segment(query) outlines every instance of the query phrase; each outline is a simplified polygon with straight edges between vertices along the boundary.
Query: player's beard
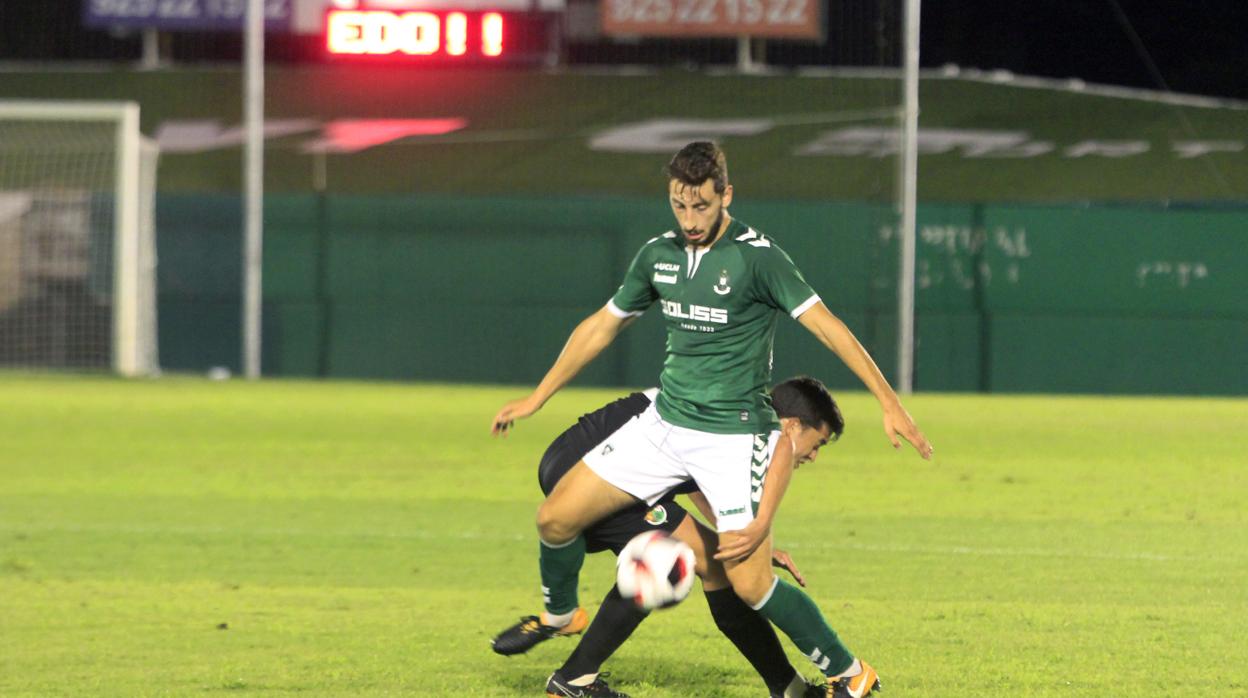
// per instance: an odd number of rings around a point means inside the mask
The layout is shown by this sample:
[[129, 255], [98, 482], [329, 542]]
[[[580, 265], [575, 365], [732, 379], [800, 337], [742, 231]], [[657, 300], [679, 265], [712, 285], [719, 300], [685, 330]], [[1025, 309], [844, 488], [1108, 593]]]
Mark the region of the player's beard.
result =
[[723, 222], [725, 212], [722, 205], [714, 222], [710, 227], [705, 238], [700, 241], [694, 241], [689, 239], [687, 231], [681, 230], [685, 236], [686, 244], [691, 247], [705, 247], [710, 245], [716, 241], [718, 237], [720, 228]]

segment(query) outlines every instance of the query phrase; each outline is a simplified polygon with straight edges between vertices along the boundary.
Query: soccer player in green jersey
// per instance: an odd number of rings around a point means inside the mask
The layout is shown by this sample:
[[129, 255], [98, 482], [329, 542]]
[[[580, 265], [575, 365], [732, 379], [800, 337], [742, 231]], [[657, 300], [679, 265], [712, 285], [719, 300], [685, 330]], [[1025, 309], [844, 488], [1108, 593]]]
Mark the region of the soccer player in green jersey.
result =
[[515, 421], [532, 415], [617, 337], [626, 324], [658, 301], [667, 324], [667, 354], [655, 403], [592, 450], [564, 476], [539, 508], [540, 567], [545, 603], [540, 632], [514, 625], [501, 635], [511, 644], [532, 634], [534, 644], [568, 626], [578, 616], [577, 579], [585, 554], [584, 528], [640, 500], [651, 504], [682, 482], [693, 479], [714, 512], [720, 537], [719, 553], [735, 594], [778, 627], [827, 676], [827, 696], [862, 698], [880, 685], [875, 670], [849, 653], [808, 595], [774, 575], [771, 568], [771, 525], [792, 474], [796, 445], [782, 432], [767, 395], [774, 331], [780, 311], [798, 320], [847, 365], [881, 403], [884, 433], [896, 449], [903, 437], [925, 458], [931, 458], [932, 448], [864, 348], [805, 281], [789, 257], [772, 240], [727, 214], [733, 195], [723, 151], [711, 142], [694, 142], [679, 151], [667, 166], [669, 202], [680, 228], [649, 240], [636, 255], [618, 291], [603, 308], [580, 323], [550, 370], [530, 396], [504, 404], [492, 421], [492, 433], [505, 434]]

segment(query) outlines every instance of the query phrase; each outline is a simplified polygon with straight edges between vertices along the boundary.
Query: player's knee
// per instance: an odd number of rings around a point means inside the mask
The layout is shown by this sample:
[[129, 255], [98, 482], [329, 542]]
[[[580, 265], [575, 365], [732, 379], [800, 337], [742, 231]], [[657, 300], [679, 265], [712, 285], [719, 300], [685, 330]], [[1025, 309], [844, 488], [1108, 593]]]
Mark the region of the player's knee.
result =
[[576, 537], [580, 531], [572, 524], [560, 518], [554, 508], [543, 504], [538, 511], [536, 523], [540, 538], [547, 543], [556, 544], [566, 543]]
[[741, 599], [752, 607], [756, 607], [762, 603], [772, 588], [775, 577], [769, 569], [760, 574], [737, 574], [729, 576], [733, 591]]

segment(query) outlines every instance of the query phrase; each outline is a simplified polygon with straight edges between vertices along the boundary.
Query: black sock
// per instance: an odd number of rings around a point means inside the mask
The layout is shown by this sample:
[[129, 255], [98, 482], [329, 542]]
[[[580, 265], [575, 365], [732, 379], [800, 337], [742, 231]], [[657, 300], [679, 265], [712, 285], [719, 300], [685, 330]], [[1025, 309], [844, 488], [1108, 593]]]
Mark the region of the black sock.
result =
[[614, 586], [606, 596], [594, 619], [577, 646], [558, 672], [567, 679], [574, 679], [584, 675], [598, 672], [603, 662], [615, 652], [631, 635], [648, 613], [639, 609], [633, 602], [622, 597]]
[[772, 693], [782, 693], [797, 673], [788, 660], [774, 630], [769, 622], [738, 597], [730, 588], [705, 593], [710, 610], [718, 628], [738, 649], [763, 679]]

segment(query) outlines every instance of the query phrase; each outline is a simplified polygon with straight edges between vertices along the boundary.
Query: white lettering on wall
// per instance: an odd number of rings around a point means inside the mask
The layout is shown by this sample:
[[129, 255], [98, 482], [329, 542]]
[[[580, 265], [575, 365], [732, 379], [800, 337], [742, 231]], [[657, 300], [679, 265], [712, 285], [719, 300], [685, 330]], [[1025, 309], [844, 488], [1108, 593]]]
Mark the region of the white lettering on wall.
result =
[[617, 152], [650, 153], [671, 154], [693, 141], [704, 140], [716, 140], [730, 136], [749, 136], [758, 135], [773, 128], [774, 122], [767, 119], [653, 119], [609, 128], [591, 137], [589, 144], [590, 149]]
[[1099, 156], [1113, 158], [1119, 158], [1142, 154], [1150, 151], [1150, 144], [1146, 141], [1107, 141], [1089, 140], [1078, 143], [1067, 148], [1064, 152], [1064, 156], [1068, 158], [1080, 158], [1090, 156]]
[[[431, 136], [442, 135], [466, 128], [469, 123], [463, 117], [425, 119], [335, 119], [322, 126], [321, 122], [311, 119], [278, 119], [265, 121], [263, 133], [265, 139], [274, 139], [321, 130], [319, 136], [302, 144], [301, 151], [309, 152], [352, 153], [412, 136]], [[245, 139], [245, 130], [239, 126], [225, 128], [216, 120], [172, 120], [161, 123], [156, 132], [156, 139], [163, 153], [188, 154], [241, 146]]]
[[1137, 285], [1142, 288], [1150, 284], [1150, 280], [1154, 283], [1172, 283], [1180, 289], [1184, 289], [1188, 287], [1195, 281], [1207, 278], [1209, 274], [1207, 266], [1204, 262], [1172, 261], [1142, 262], [1136, 269]]
[[1176, 141], [1173, 145], [1173, 151], [1182, 159], [1193, 158], [1215, 153], [1238, 153], [1243, 151], [1245, 147], [1244, 143], [1239, 141], [1224, 141]]
[[[1039, 156], [1054, 151], [1054, 144], [1044, 141], [1031, 141], [1028, 132], [952, 129], [920, 129], [918, 136], [918, 149], [920, 154], [932, 155], [956, 152], [966, 158], [1022, 158]], [[794, 153], [805, 156], [856, 156], [881, 158], [895, 156], [900, 153], [900, 138], [896, 129], [868, 127], [850, 127], [824, 132], [817, 139], [798, 148]]]
[[[245, 130], [239, 126], [223, 128], [218, 120], [172, 120], [164, 122], [158, 127], [155, 137], [163, 153], [195, 153], [218, 149], [242, 146], [246, 136]], [[310, 119], [265, 120], [263, 135], [267, 140], [315, 130], [320, 126], [318, 121]]]
[[[961, 225], [921, 225], [916, 232], [918, 242], [924, 250], [916, 265], [916, 285], [920, 290], [952, 284], [969, 291], [976, 285], [976, 273], [984, 285], [990, 285], [995, 277], [1003, 279], [1008, 284], [1020, 283], [1023, 261], [1033, 255], [1027, 240], [1027, 231], [1024, 227], [1011, 228], [1002, 225], [987, 229]], [[979, 254], [987, 245], [991, 245], [1006, 260], [998, 270], [985, 258], [981, 258], [977, 267], [971, 258]], [[892, 226], [882, 226], [879, 230], [880, 243], [888, 244], [898, 235]], [[873, 282], [877, 288], [890, 288], [893, 280], [881, 278]]]

